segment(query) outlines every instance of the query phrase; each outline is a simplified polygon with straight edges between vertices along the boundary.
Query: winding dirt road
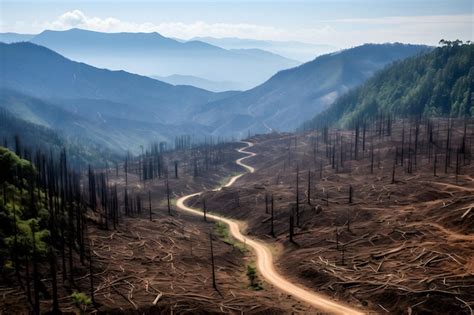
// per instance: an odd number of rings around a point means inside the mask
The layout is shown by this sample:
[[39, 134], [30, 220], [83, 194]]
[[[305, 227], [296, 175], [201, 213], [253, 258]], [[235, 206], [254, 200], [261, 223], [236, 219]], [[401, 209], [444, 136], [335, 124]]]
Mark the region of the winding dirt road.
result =
[[[213, 214], [207, 214], [208, 218], [227, 224], [233, 238], [251, 247], [255, 252], [257, 259], [257, 267], [261, 275], [270, 283], [281, 290], [301, 300], [310, 304], [319, 310], [333, 314], [364, 314], [363, 312], [338, 302], [334, 301], [327, 297], [313, 292], [309, 289], [294, 284], [287, 280], [276, 271], [273, 262], [273, 256], [269, 247], [262, 242], [244, 236], [241, 232], [238, 223], [232, 220]], [[202, 211], [186, 206], [185, 202], [192, 197], [199, 196], [202, 192], [192, 194], [181, 197], [177, 201], [177, 207], [182, 210], [188, 212], [201, 216], [203, 215]], [[241, 161], [256, 155], [255, 153], [244, 151], [248, 148], [252, 147], [254, 143], [244, 142], [248, 146], [238, 149], [238, 152], [248, 154], [235, 162], [245, 168], [248, 172], [253, 173], [255, 169]], [[233, 177], [223, 186], [214, 190], [216, 191], [234, 184], [236, 180], [243, 176], [246, 173], [242, 173]]]

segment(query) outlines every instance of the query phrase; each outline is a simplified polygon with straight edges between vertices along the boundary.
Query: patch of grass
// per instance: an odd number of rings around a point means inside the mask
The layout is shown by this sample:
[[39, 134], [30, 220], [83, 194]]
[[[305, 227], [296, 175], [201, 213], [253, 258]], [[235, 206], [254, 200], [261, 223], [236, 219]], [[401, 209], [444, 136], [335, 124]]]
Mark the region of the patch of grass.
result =
[[91, 298], [88, 297], [85, 293], [81, 292], [74, 291], [70, 296], [72, 302], [84, 312], [87, 308], [89, 306], [92, 304]]
[[231, 237], [229, 231], [228, 226], [224, 223], [218, 221], [215, 224], [214, 230], [217, 235], [226, 243], [230, 245], [234, 245], [234, 241]]
[[229, 229], [227, 225], [227, 224], [218, 221], [215, 224], [214, 230], [216, 235], [220, 238], [226, 243], [233, 246], [239, 250], [243, 253], [245, 253], [248, 251], [246, 245], [242, 243], [235, 241], [230, 235]]
[[246, 274], [249, 279], [250, 284], [249, 287], [250, 288], [257, 291], [261, 290], [264, 288], [260, 285], [257, 274], [256, 267], [252, 265], [247, 265], [247, 270]]

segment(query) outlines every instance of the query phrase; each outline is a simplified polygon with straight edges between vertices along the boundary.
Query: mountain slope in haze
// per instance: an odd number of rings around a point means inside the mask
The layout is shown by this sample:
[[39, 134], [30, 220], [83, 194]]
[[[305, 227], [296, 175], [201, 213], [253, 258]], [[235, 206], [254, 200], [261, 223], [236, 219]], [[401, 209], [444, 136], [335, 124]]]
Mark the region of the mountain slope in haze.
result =
[[212, 126], [215, 134], [225, 135], [234, 134], [246, 135], [248, 131], [255, 132], [261, 132], [273, 129], [282, 130], [292, 130], [298, 126], [304, 121], [325, 109], [335, 101], [337, 97], [362, 83], [383, 67], [392, 62], [427, 51], [429, 47], [418, 45], [406, 45], [398, 44], [368, 44], [331, 54], [321, 56], [312, 61], [295, 68], [281, 71], [260, 86], [219, 101], [209, 103], [201, 107], [194, 117], [194, 121], [200, 124]]
[[262, 82], [279, 70], [292, 67], [299, 64], [299, 62], [274, 54], [257, 50], [248, 51], [228, 50], [199, 41], [191, 41], [181, 42], [161, 35], [157, 33], [103, 33], [78, 29], [72, 29], [67, 31], [45, 31], [32, 38], [31, 42], [47, 47], [69, 58], [96, 66], [116, 70], [124, 70], [145, 75], [152, 75], [167, 76], [175, 74], [196, 76], [215, 81], [229, 81], [238, 82], [240, 89], [250, 88]]
[[271, 52], [292, 59], [304, 62], [312, 60], [317, 56], [338, 50], [338, 48], [330, 45], [306, 43], [294, 41], [282, 41], [260, 40], [250, 39], [232, 38], [196, 37], [191, 40], [196, 40], [204, 42], [227, 49], [259, 49]]
[[474, 44], [468, 45], [450, 45], [438, 48], [427, 54], [410, 58], [396, 63], [378, 73], [361, 86], [351, 91], [337, 100], [332, 106], [303, 125], [307, 129], [320, 125], [335, 124], [345, 126], [356, 120], [366, 119], [381, 113], [388, 113], [399, 116], [441, 116], [462, 117], [474, 115], [474, 108], [472, 102], [472, 90], [474, 86]]
[[205, 103], [225, 97], [232, 94], [226, 93], [214, 93], [204, 90], [188, 86], [175, 86], [146, 77], [133, 74], [122, 71], [112, 71], [95, 68], [85, 64], [72, 61], [46, 48], [30, 43], [4, 44], [0, 43], [2, 68], [0, 75], [0, 86], [16, 90], [39, 98], [59, 100], [66, 99], [87, 99], [99, 102], [104, 100], [129, 105], [128, 115], [152, 122], [171, 123], [179, 123], [186, 120], [186, 113], [196, 105]]
[[9, 32], [5, 33], [0, 33], [0, 42], [7, 43], [23, 42], [31, 40], [36, 35], [32, 34], [22, 34], [16, 33]]
[[0, 81], [2, 107], [8, 107], [21, 117], [36, 123], [41, 123], [72, 136], [78, 134], [89, 137], [90, 141], [120, 152], [127, 150], [138, 151], [140, 145], [145, 145], [152, 141], [168, 141], [181, 134], [192, 134], [197, 137], [209, 134], [210, 128], [190, 121], [196, 106], [233, 95], [236, 92], [215, 93], [189, 86], [175, 86], [146, 77], [132, 74], [122, 71], [112, 71], [96, 68], [82, 63], [74, 62], [46, 48], [30, 43], [5, 44], [0, 43], [1, 64]]
[[172, 125], [133, 119], [133, 114], [127, 105], [103, 101], [99, 102], [87, 100], [63, 100], [58, 104], [26, 95], [9, 89], [0, 89], [0, 108], [7, 111], [13, 116], [24, 121], [49, 129], [70, 139], [79, 139], [93, 147], [100, 147], [112, 152], [122, 154], [129, 150], [139, 153], [140, 145], [146, 145], [152, 141], [171, 141], [176, 135], [187, 134], [192, 134], [197, 137], [209, 134], [204, 126], [193, 126], [192, 124]]
[[52, 152], [58, 154], [63, 148], [67, 151], [70, 164], [79, 167], [86, 167], [87, 165], [104, 166], [106, 162], [119, 160], [119, 156], [102, 147], [83, 140], [79, 137], [65, 137], [52, 129], [45, 126], [36, 124], [22, 119], [0, 107], [0, 133], [1, 145], [6, 147], [15, 148], [15, 136], [19, 136], [20, 144], [32, 150], [40, 149], [44, 152]]
[[174, 74], [174, 75], [164, 77], [160, 76], [151, 76], [152, 78], [174, 85], [188, 85], [196, 87], [210, 91], [215, 92], [234, 91], [239, 89], [240, 84], [236, 82], [226, 81], [213, 81], [198, 77], [192, 76]]

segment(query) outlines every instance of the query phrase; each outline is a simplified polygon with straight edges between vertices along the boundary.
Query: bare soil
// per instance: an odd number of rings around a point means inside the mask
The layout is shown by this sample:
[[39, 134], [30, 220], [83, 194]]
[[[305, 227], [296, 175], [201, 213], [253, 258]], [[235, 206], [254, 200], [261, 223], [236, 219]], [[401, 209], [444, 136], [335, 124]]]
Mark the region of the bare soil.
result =
[[[392, 180], [395, 146], [401, 146], [402, 122], [398, 122], [390, 135], [379, 137], [368, 129], [365, 151], [360, 143], [357, 161], [352, 153], [354, 132], [348, 131], [336, 133], [346, 139], [343, 143], [343, 164], [333, 169], [320, 133], [314, 132], [298, 135], [277, 133], [251, 138], [255, 145], [251, 150], [259, 155], [245, 161], [256, 168], [256, 172], [243, 177], [233, 186], [217, 192], [209, 192], [194, 201], [197, 208], [204, 197], [209, 210], [247, 222], [247, 233], [275, 244], [275, 251], [280, 253], [277, 266], [282, 274], [310, 288], [377, 313], [441, 314], [471, 314], [474, 301], [474, 166], [470, 159], [461, 159], [459, 175], [455, 175], [456, 154], [445, 172], [445, 152], [438, 149], [436, 177], [433, 170], [434, 157], [428, 153], [427, 136], [424, 126], [420, 127], [418, 152], [416, 163], [409, 172], [407, 163], [395, 167], [395, 181]], [[299, 221], [293, 243], [288, 240], [290, 212], [295, 213], [297, 164], [299, 169]], [[265, 197], [273, 194], [275, 207], [274, 224], [276, 238], [270, 235], [270, 214], [266, 212]], [[459, 143], [463, 132], [462, 123], [454, 124], [459, 127], [452, 130], [451, 141]], [[447, 121], [441, 121], [437, 137], [440, 145], [446, 137]], [[468, 143], [472, 151], [474, 125], [467, 127]], [[371, 174], [371, 143], [374, 142], [373, 169]], [[308, 201], [308, 171], [311, 177], [310, 197]], [[405, 122], [405, 140], [408, 144], [408, 122]], [[353, 190], [352, 204], [348, 202], [350, 185]], [[410, 135], [411, 141], [410, 149], [413, 156], [414, 135]]]
[[[205, 222], [203, 218], [176, 211], [174, 201], [178, 196], [202, 190], [210, 190], [223, 184], [231, 175], [244, 171], [234, 163], [240, 155], [234, 150], [241, 144], [230, 144], [225, 147], [225, 161], [217, 165], [202, 166], [198, 176], [193, 176], [193, 162], [189, 152], [171, 152], [166, 155], [166, 162], [171, 169], [174, 161], [179, 160], [179, 177], [169, 174], [169, 183], [172, 194], [171, 216], [167, 210], [165, 178], [142, 182], [131, 165], [128, 175], [128, 190], [132, 198], [139, 194], [142, 200], [142, 212], [133, 218], [122, 216], [116, 230], [109, 225], [109, 231], [99, 227], [97, 214], [89, 212], [88, 237], [91, 247], [94, 266], [94, 293], [96, 306], [84, 308], [86, 313], [97, 312], [103, 314], [211, 314], [231, 313], [236, 314], [266, 314], [317, 313], [314, 309], [273, 288], [259, 279], [260, 290], [251, 287], [246, 273], [248, 265], [253, 265], [253, 255], [243, 247], [222, 234], [223, 230], [216, 228], [214, 222]], [[78, 313], [82, 310], [68, 297], [74, 290], [90, 295], [90, 275], [87, 263], [77, 269], [75, 283], [61, 282], [62, 273], [58, 271], [61, 310], [65, 313]], [[29, 310], [24, 290], [15, 286], [0, 287], [0, 314], [28, 314]], [[125, 186], [125, 174], [121, 165], [117, 174], [115, 168], [107, 170], [109, 184], [118, 186], [119, 199], [123, 201]], [[217, 290], [213, 289], [210, 249], [210, 235], [212, 231]], [[41, 308], [46, 314], [51, 308], [51, 297], [43, 297]], [[151, 192], [152, 221], [149, 220], [148, 192]], [[74, 258], [80, 267], [79, 257], [74, 253]], [[43, 279], [45, 286], [50, 287], [49, 280]]]

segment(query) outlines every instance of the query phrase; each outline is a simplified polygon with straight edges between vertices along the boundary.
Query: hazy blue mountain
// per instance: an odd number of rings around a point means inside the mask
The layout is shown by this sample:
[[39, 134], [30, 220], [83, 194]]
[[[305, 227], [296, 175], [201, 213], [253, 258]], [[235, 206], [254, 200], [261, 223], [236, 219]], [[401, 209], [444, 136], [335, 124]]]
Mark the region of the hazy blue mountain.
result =
[[175, 125], [134, 119], [133, 106], [127, 107], [128, 105], [112, 103], [107, 105], [116, 105], [120, 107], [115, 110], [105, 108], [106, 101], [88, 103], [83, 100], [56, 100], [59, 104], [51, 100], [47, 101], [8, 89], [0, 89], [0, 108], [4, 109], [17, 118], [53, 131], [68, 139], [79, 139], [81, 144], [86, 144], [91, 147], [99, 147], [111, 152], [124, 153], [128, 150], [138, 152], [141, 145], [146, 145], [152, 141], [171, 141], [176, 135], [187, 134], [192, 134], [197, 137], [210, 134], [206, 127], [186, 123]]
[[304, 62], [312, 60], [318, 56], [327, 53], [336, 51], [339, 49], [334, 46], [322, 44], [316, 44], [293, 41], [278, 41], [264, 40], [246, 39], [227, 37], [229, 38], [200, 37], [196, 37], [191, 40], [197, 40], [221, 47], [227, 49], [260, 49], [275, 53], [286, 57], [292, 59]]
[[209, 91], [216, 92], [221, 92], [225, 91], [238, 90], [240, 85], [238, 83], [229, 81], [213, 81], [198, 77], [185, 75], [174, 74], [174, 75], [162, 77], [163, 76], [151, 76], [152, 78], [174, 85], [188, 85], [204, 89]]
[[146, 77], [120, 71], [112, 71], [95, 68], [85, 64], [72, 61], [44, 47], [30, 43], [0, 44], [1, 63], [0, 82], [0, 105], [23, 119], [61, 131], [73, 136], [78, 135], [89, 138], [94, 142], [119, 151], [128, 149], [137, 150], [140, 144], [146, 144], [152, 140], [159, 141], [169, 140], [180, 134], [192, 134], [197, 137], [209, 134], [209, 128], [189, 121], [197, 106], [234, 95], [236, 92], [215, 93], [189, 86], [175, 86]]
[[[248, 131], [259, 132], [271, 129], [290, 130], [329, 106], [339, 95], [364, 82], [378, 70], [392, 62], [428, 50], [426, 46], [394, 44], [374, 45], [370, 44], [322, 56], [298, 67], [279, 72], [262, 85], [244, 92], [232, 91], [216, 93], [190, 86], [172, 85], [146, 77], [122, 71], [111, 71], [72, 61], [47, 48], [30, 43], [2, 44], [0, 46], [1, 59], [0, 85], [2, 94], [0, 105], [23, 119], [42, 125], [73, 137], [82, 136], [99, 145], [119, 151], [129, 149], [138, 151], [140, 145], [155, 141], [169, 140], [180, 134], [190, 134], [196, 137], [212, 134], [222, 136], [246, 136]], [[244, 53], [254, 53], [251, 49]]]
[[68, 161], [73, 165], [86, 168], [88, 164], [99, 166], [103, 166], [107, 162], [117, 160], [121, 157], [104, 147], [93, 143], [82, 137], [77, 137], [67, 136], [63, 133], [56, 131], [49, 127], [31, 122], [11, 113], [0, 106], [0, 132], [1, 146], [6, 146], [15, 149], [15, 144], [14, 140], [15, 136], [19, 136], [21, 145], [22, 144], [34, 151], [40, 149], [45, 152], [59, 153], [64, 148], [68, 153]]
[[297, 65], [300, 63], [284, 57], [259, 50], [250, 51], [228, 50], [200, 41], [191, 41], [181, 42], [161, 35], [157, 33], [103, 33], [78, 29], [72, 29], [65, 31], [45, 31], [32, 38], [31, 42], [50, 48], [69, 58], [99, 67], [115, 70], [124, 70], [139, 74], [165, 76], [176, 74], [189, 75], [203, 78], [213, 81], [230, 81], [239, 83], [239, 88], [244, 89], [252, 87], [266, 80], [277, 71]]
[[28, 41], [32, 39], [35, 35], [31, 34], [21, 34], [8, 32], [6, 33], [0, 33], [0, 42], [7, 43], [11, 43]]
[[417, 45], [391, 44], [367, 44], [361, 46], [321, 56], [312, 61], [295, 68], [279, 72], [266, 82], [255, 88], [235, 95], [231, 97], [207, 104], [197, 110], [193, 120], [197, 123], [212, 126], [215, 134], [227, 135], [234, 134], [246, 135], [248, 131], [255, 132], [262, 132], [270, 129], [285, 130], [292, 130], [304, 121], [325, 109], [335, 101], [338, 96], [363, 83], [376, 72], [392, 62], [427, 51], [429, 47]]
[[186, 120], [186, 112], [195, 105], [206, 103], [230, 95], [226, 93], [215, 93], [189, 86], [175, 86], [146, 77], [137, 75], [122, 71], [112, 71], [96, 68], [85, 64], [72, 61], [47, 48], [30, 43], [18, 43], [16, 44], [0, 44], [2, 68], [0, 75], [0, 86], [20, 91], [26, 94], [46, 99], [87, 99], [99, 101], [106, 100], [131, 106], [129, 115], [138, 115], [146, 120], [154, 122], [173, 123]]

